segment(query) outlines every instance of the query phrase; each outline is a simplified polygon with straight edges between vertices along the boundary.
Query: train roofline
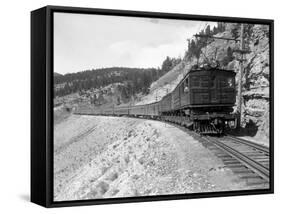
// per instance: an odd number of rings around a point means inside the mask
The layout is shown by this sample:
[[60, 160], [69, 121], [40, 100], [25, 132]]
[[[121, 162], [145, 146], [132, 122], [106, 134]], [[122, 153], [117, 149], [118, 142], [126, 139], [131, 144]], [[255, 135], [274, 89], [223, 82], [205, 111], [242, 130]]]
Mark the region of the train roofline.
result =
[[[184, 76], [174, 89], [174, 90], [169, 93], [171, 93], [177, 88], [178, 88], [180, 84], [181, 86], [181, 84], [186, 78], [190, 73], [193, 73], [201, 71], [217, 71], [228, 72], [233, 74], [236, 75], [236, 72], [234, 70], [230, 70], [217, 68], [201, 68], [193, 69], [191, 68]], [[166, 94], [164, 97], [167, 96]]]

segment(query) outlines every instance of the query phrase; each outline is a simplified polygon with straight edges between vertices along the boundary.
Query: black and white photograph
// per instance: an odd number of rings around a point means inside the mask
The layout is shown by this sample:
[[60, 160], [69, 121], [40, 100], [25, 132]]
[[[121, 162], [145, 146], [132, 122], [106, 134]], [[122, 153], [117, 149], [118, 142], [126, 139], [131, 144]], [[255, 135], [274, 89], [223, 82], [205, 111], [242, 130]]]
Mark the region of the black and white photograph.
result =
[[271, 70], [270, 59], [270, 25], [250, 22], [211, 21], [203, 20], [112, 15], [54, 12], [53, 17], [53, 154], [53, 201], [59, 202], [83, 200], [159, 196], [261, 190], [270, 190], [270, 123], [270, 85]]

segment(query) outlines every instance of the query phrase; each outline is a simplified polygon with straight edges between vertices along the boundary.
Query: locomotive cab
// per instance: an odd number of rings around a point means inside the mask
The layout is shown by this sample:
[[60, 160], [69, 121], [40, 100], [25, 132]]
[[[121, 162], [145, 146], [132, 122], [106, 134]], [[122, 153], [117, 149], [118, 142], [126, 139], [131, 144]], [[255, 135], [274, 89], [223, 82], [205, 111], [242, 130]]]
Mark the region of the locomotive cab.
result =
[[219, 70], [200, 70], [191, 72], [188, 77], [190, 80], [190, 105], [196, 107], [194, 106], [202, 107], [206, 106], [207, 107], [223, 106], [227, 105], [232, 106], [235, 104], [235, 72], [226, 70]]
[[236, 99], [235, 78], [235, 72], [230, 70], [212, 69], [204, 69], [200, 70], [194, 70], [190, 71], [187, 77], [189, 84], [188, 90], [189, 94], [189, 108], [191, 111], [191, 118], [194, 122], [193, 123], [193, 128], [197, 131], [201, 133], [211, 134], [212, 133], [222, 133], [224, 128], [225, 128], [226, 124], [233, 124], [235, 121], [235, 116], [233, 113], [233, 107], [235, 104]]

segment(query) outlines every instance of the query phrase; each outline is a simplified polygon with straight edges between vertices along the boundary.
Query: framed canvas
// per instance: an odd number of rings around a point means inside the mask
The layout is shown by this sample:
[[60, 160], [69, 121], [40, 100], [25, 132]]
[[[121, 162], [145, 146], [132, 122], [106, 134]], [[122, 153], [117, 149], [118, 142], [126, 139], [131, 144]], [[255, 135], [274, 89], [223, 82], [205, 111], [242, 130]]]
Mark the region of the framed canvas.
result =
[[273, 56], [273, 20], [163, 13], [51, 6], [47, 6], [31, 12], [31, 202], [47, 207], [167, 200], [273, 193]]

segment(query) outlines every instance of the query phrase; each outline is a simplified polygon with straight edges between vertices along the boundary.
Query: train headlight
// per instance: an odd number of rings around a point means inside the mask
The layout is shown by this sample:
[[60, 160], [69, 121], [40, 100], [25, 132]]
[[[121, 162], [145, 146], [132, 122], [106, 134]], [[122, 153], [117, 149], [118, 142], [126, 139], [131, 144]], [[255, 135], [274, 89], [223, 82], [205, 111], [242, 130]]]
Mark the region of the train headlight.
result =
[[229, 121], [228, 120], [228, 124], [230, 128], [235, 128], [235, 121], [231, 121], [233, 120]]
[[217, 125], [218, 123], [218, 119], [216, 119], [218, 118], [214, 119], [214, 124]]

